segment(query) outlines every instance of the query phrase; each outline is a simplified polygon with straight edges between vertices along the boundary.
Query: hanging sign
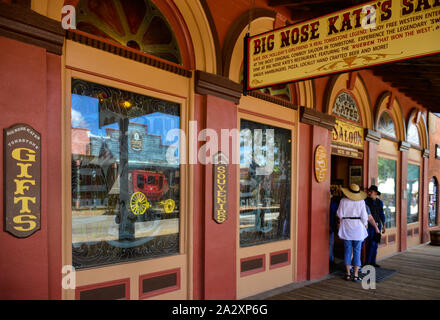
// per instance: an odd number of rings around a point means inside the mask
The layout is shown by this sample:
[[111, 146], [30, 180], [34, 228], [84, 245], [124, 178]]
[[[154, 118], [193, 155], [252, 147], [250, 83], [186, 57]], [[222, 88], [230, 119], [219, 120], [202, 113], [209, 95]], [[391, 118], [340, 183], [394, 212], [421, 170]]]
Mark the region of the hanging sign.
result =
[[358, 149], [364, 149], [364, 128], [353, 125], [350, 123], [346, 122], [336, 119], [332, 134], [332, 143], [337, 144], [344, 145], [357, 148]]
[[314, 163], [315, 169], [315, 176], [318, 183], [324, 182], [327, 176], [327, 153], [325, 149], [322, 145], [320, 145], [316, 148], [315, 153], [315, 159]]
[[41, 209], [41, 135], [33, 128], [25, 124], [16, 124], [4, 130], [4, 202], [5, 230], [18, 238], [28, 237], [40, 229]]
[[228, 163], [226, 157], [221, 153], [219, 153], [213, 157], [213, 218], [216, 222], [220, 224], [224, 223], [227, 219], [228, 215]]
[[245, 38], [245, 66], [244, 87], [246, 91], [338, 73], [367, 68], [372, 66], [440, 53], [440, 0], [378, 0], [369, 2], [304, 22], [287, 26], [254, 36]]

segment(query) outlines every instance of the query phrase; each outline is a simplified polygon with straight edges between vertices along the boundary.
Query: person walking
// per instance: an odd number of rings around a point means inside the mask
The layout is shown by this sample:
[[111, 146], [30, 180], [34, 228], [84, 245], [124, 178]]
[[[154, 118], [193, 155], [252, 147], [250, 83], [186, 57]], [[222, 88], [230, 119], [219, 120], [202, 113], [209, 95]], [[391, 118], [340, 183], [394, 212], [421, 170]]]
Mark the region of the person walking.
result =
[[[378, 198], [376, 198], [382, 194], [378, 191], [378, 187], [372, 184], [369, 189], [367, 189], [368, 196], [365, 200], [365, 204], [367, 205], [371, 212], [371, 214], [377, 226], [376, 228], [372, 223], [369, 223], [367, 232], [368, 232], [366, 251], [366, 265], [371, 265], [375, 267], [379, 268], [380, 266], [376, 264], [376, 261], [378, 246], [380, 242], [380, 230], [383, 234], [386, 232], [385, 221], [385, 216], [383, 208], [383, 202]], [[379, 232], [375, 232], [378, 226]]]
[[340, 194], [339, 189], [333, 191], [333, 195], [331, 199], [330, 205], [329, 230], [329, 263], [330, 269], [331, 269], [335, 268], [334, 253], [334, 234], [338, 231], [337, 226], [337, 211], [341, 197]]
[[[337, 211], [337, 215], [340, 220], [340, 226], [338, 235], [344, 242], [344, 262], [346, 270], [345, 280], [351, 280], [356, 282], [360, 281], [358, 272], [361, 265], [361, 261], [360, 259], [362, 242], [368, 235], [367, 230], [367, 226], [369, 218], [364, 200], [368, 195], [363, 191], [361, 191], [359, 185], [353, 184], [348, 188], [341, 187], [341, 190], [345, 197], [341, 200]], [[353, 277], [351, 274], [351, 268], [353, 265]], [[376, 232], [380, 232], [377, 228]]]

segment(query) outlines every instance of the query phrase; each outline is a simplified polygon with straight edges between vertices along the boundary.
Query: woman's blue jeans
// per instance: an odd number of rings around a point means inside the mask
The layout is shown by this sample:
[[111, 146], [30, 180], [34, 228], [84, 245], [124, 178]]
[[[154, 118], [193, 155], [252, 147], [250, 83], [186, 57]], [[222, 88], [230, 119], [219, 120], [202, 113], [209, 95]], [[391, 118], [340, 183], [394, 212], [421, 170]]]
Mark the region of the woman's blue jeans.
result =
[[360, 266], [361, 266], [361, 258], [360, 260], [361, 255], [362, 241], [348, 240], [344, 240], [344, 261], [345, 265]]

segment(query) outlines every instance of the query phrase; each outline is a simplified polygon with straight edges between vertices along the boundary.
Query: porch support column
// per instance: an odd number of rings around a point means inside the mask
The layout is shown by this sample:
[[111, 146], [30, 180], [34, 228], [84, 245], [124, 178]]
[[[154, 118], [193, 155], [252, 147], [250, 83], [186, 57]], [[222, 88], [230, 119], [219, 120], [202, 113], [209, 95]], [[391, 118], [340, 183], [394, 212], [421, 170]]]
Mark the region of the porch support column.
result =
[[397, 189], [397, 192], [400, 192], [401, 197], [400, 212], [400, 232], [399, 236], [400, 238], [398, 250], [401, 251], [405, 251], [407, 248], [407, 210], [408, 192], [407, 188], [408, 168], [408, 153], [410, 146], [407, 142], [401, 141], [399, 147], [401, 164], [399, 173], [400, 177], [400, 184]]
[[[329, 214], [330, 192], [331, 154], [331, 133], [333, 129], [335, 121], [335, 117], [320, 112], [310, 108], [300, 107], [300, 122], [311, 125], [311, 153], [309, 158], [312, 162], [308, 176], [310, 183], [309, 224], [309, 229], [306, 233], [308, 237], [308, 242], [309, 248], [308, 257], [307, 280], [316, 279], [325, 276], [329, 271]], [[314, 157], [316, 148], [321, 145], [326, 149], [327, 155], [327, 177], [323, 182], [319, 183], [315, 177]], [[303, 186], [303, 181], [299, 181], [299, 187]], [[301, 221], [298, 221], [298, 228], [301, 228]], [[300, 239], [298, 239], [298, 244], [300, 243]]]
[[421, 191], [422, 196], [423, 196], [422, 200], [421, 223], [421, 243], [425, 243], [430, 241], [429, 226], [429, 198], [428, 200], [429, 194], [429, 177], [428, 173], [429, 157], [429, 150], [424, 149], [423, 154], [423, 168], [422, 185], [423, 189]]
[[[237, 165], [232, 164], [232, 158], [229, 156], [227, 200], [228, 215], [226, 221], [220, 224], [213, 220], [213, 173], [212, 156], [218, 152], [222, 143], [221, 138], [221, 129], [237, 129], [238, 104], [241, 96], [242, 86], [224, 77], [196, 70], [195, 75], [196, 110], [195, 117], [198, 122], [198, 131], [208, 128], [214, 130], [218, 137], [218, 150], [206, 157], [208, 163], [196, 165], [194, 184], [196, 189], [193, 195], [195, 204], [194, 213], [194, 298], [212, 300], [236, 299], [236, 257], [238, 228], [237, 223], [237, 207], [239, 191], [237, 189]], [[229, 138], [229, 155], [232, 155], [233, 144]], [[196, 275], [196, 267], [200, 270]], [[197, 205], [201, 200], [203, 204]], [[196, 234], [197, 229], [201, 234]], [[199, 265], [204, 265], [200, 269]]]

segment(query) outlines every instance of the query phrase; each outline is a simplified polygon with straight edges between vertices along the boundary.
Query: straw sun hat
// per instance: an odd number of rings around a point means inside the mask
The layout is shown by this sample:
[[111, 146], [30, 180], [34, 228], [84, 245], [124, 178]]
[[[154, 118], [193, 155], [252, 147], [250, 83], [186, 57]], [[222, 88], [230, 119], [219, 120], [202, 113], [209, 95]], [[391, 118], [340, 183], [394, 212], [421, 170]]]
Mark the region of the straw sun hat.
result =
[[347, 188], [341, 187], [341, 191], [343, 192], [345, 196], [351, 200], [356, 201], [364, 200], [367, 196], [366, 192], [360, 190], [360, 187], [356, 184], [351, 184], [350, 187]]

